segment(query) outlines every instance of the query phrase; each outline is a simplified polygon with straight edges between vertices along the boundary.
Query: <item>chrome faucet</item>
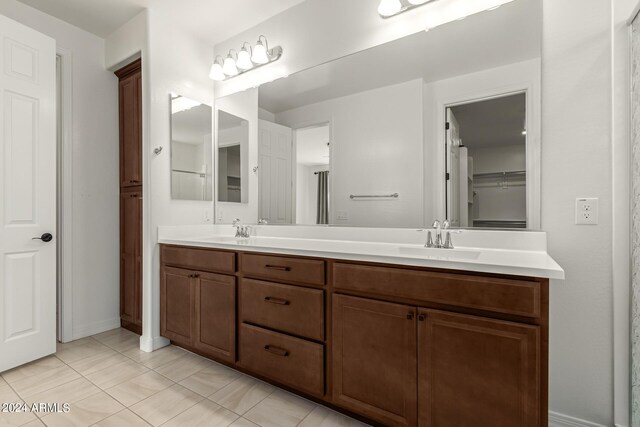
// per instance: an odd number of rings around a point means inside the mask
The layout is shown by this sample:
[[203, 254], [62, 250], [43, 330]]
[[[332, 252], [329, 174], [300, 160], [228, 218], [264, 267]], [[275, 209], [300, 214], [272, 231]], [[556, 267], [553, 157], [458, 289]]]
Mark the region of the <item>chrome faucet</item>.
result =
[[[451, 238], [451, 233], [449, 230], [450, 226], [450, 222], [446, 219], [441, 225], [440, 221], [436, 220], [432, 226], [435, 232], [435, 243], [434, 243], [431, 230], [428, 231], [427, 241], [424, 247], [431, 248], [453, 249]], [[445, 238], [443, 244], [443, 229], [446, 233]]]
[[249, 226], [243, 226], [240, 219], [236, 218], [232, 223], [234, 228], [236, 228], [236, 232], [235, 237], [238, 238], [249, 238], [250, 236], [251, 227]]

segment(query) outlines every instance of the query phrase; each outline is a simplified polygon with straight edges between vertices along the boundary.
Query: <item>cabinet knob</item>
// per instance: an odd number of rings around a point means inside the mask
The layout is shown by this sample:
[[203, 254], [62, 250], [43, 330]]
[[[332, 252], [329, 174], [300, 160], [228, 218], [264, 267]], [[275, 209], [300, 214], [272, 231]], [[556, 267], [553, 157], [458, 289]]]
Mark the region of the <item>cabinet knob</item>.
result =
[[426, 320], [426, 315], [422, 314], [418, 315], [418, 321], [422, 321], [421, 322]]
[[414, 314], [415, 313], [411, 312], [407, 314], [406, 318], [409, 320], [413, 320], [414, 318]]

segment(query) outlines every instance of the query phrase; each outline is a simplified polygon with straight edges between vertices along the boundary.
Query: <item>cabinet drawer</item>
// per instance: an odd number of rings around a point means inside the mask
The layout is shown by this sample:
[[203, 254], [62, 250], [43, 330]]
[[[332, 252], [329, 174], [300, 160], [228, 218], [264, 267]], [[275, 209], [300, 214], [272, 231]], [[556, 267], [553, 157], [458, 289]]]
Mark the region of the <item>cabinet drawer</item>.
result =
[[315, 286], [323, 286], [325, 282], [325, 264], [323, 260], [318, 260], [251, 254], [242, 254], [241, 269], [243, 274], [257, 278], [272, 279], [298, 284], [305, 284]]
[[334, 286], [336, 290], [346, 290], [436, 303], [527, 317], [536, 318], [540, 316], [541, 298], [540, 283], [533, 281], [510, 279], [416, 270], [337, 263], [334, 266]]
[[242, 321], [252, 323], [315, 340], [322, 341], [324, 337], [324, 294], [322, 290], [305, 288], [296, 286], [277, 284], [248, 279], [243, 279], [240, 284], [240, 315]]
[[241, 366], [258, 374], [307, 393], [321, 397], [324, 393], [324, 347], [321, 345], [249, 325], [242, 324], [240, 328], [239, 362]]
[[163, 245], [161, 251], [161, 262], [165, 264], [203, 271], [208, 271], [230, 273], [235, 273], [236, 269], [235, 257], [235, 253], [204, 249], [188, 248], [169, 246]]

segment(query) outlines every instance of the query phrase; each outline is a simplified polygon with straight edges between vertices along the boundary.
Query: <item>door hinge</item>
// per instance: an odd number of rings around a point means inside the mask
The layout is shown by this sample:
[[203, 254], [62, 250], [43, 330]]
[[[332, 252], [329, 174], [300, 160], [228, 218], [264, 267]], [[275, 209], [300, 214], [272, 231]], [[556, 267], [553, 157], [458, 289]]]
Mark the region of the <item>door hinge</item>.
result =
[[450, 180], [450, 175], [451, 174], [447, 173], [445, 174], [445, 178], [447, 181]]
[[446, 122], [445, 126], [445, 130], [450, 130], [450, 123], [448, 122]]

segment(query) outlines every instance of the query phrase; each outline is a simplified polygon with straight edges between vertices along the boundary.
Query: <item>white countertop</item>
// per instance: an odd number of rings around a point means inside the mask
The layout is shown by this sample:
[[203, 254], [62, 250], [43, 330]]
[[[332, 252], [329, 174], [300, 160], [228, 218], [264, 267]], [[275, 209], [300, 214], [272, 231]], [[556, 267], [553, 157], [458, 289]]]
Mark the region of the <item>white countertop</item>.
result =
[[[391, 242], [387, 230], [382, 231], [387, 235], [377, 235], [376, 229], [370, 229], [370, 233], [364, 233], [359, 229], [352, 233], [346, 228], [339, 230], [345, 239], [339, 240], [332, 236], [333, 232], [323, 233], [335, 238], [317, 238], [322, 228], [311, 227], [262, 226], [253, 228], [256, 235], [250, 238], [236, 238], [229, 233], [230, 226], [209, 226], [205, 227], [159, 227], [158, 243], [208, 248], [328, 258], [342, 260], [362, 261], [457, 270], [556, 279], [564, 279], [564, 271], [546, 251], [546, 235], [541, 232], [499, 231], [485, 231], [467, 230], [452, 236], [456, 248], [452, 250], [424, 248], [424, 234], [417, 234], [415, 230], [398, 232], [398, 242]], [[476, 245], [480, 239], [488, 243], [482, 247]], [[374, 241], [362, 240], [367, 235]], [[466, 246], [474, 242], [476, 246]]]

